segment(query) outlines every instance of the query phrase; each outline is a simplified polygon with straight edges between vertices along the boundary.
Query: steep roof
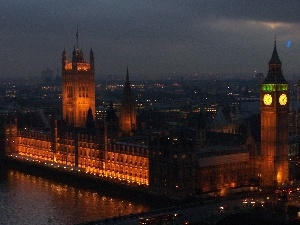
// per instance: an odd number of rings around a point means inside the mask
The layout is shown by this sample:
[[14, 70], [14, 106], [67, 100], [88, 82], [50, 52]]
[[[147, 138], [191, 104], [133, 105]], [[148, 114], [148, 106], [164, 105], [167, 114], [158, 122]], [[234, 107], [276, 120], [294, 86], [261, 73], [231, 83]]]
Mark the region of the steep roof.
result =
[[287, 84], [287, 83], [282, 73], [281, 66], [282, 64], [279, 58], [276, 46], [276, 40], [274, 43], [274, 47], [273, 51], [272, 56], [269, 62], [269, 68], [267, 76], [263, 83], [266, 84]]
[[221, 106], [218, 110], [216, 115], [215, 118], [214, 118], [212, 123], [214, 123], [212, 124], [216, 126], [219, 125], [226, 124], [227, 122], [226, 118], [225, 117], [223, 111], [222, 113], [222, 109]]
[[278, 64], [282, 65], [282, 64], [279, 58], [276, 46], [276, 42], [275, 40], [274, 47], [273, 51], [272, 56], [269, 62], [269, 66], [271, 64]]

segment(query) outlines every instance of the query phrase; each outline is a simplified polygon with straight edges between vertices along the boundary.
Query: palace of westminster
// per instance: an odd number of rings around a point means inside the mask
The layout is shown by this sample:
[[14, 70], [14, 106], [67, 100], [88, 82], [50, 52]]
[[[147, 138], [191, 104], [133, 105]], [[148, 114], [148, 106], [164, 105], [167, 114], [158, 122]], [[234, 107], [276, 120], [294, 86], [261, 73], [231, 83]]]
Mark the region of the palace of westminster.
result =
[[118, 183], [138, 187], [152, 193], [181, 197], [209, 193], [218, 193], [252, 186], [271, 187], [281, 185], [291, 180], [288, 156], [293, 146], [289, 141], [289, 128], [290, 104], [288, 84], [283, 76], [281, 68], [282, 64], [278, 55], [275, 42], [272, 56], [269, 62], [268, 74], [261, 84], [260, 93], [260, 118], [256, 122], [256, 131], [249, 129], [247, 135], [242, 136], [235, 133], [208, 131], [202, 112], [194, 114], [194, 120], [179, 128], [168, 130], [157, 130], [144, 133], [137, 131], [137, 113], [135, 102], [132, 97], [128, 68], [120, 107], [117, 113], [112, 104], [104, 122], [100, 124], [95, 123], [95, 79], [94, 52], [90, 50], [88, 62], [84, 60], [83, 52], [74, 47], [71, 60], [69, 62], [65, 49], [62, 54], [61, 76], [62, 88], [61, 98], [62, 110], [61, 118], [51, 121], [51, 130], [29, 129], [18, 127], [18, 119], [7, 116], [1, 120], [1, 155], [7, 157], [16, 156], [29, 158], [34, 160], [57, 165], [62, 165], [95, 176], [99, 179], [111, 180]]

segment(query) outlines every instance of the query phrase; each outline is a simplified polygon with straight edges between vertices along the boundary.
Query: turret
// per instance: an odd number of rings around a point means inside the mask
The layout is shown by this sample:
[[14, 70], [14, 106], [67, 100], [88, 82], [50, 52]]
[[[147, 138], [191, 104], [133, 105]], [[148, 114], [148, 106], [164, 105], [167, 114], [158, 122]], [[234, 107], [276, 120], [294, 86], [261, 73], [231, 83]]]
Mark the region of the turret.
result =
[[90, 64], [90, 68], [93, 72], [94, 70], [94, 54], [92, 48], [91, 48], [90, 52], [90, 56], [89, 60]]
[[62, 70], [65, 70], [65, 67], [67, 63], [67, 58], [65, 49], [64, 48], [62, 55]]
[[84, 51], [80, 50], [78, 58], [78, 62], [84, 62], [83, 53], [83, 52]]
[[72, 68], [73, 70], [77, 70], [77, 52], [75, 48], [75, 45], [73, 50], [72, 57]]

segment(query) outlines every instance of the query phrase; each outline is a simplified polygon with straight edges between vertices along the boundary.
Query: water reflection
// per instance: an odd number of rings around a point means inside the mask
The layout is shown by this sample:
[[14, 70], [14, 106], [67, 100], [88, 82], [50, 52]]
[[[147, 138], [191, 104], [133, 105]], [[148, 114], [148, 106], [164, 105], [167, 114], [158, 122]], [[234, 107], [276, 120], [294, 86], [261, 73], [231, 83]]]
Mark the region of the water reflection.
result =
[[84, 222], [122, 215], [127, 215], [131, 213], [136, 213], [149, 210], [149, 207], [144, 204], [132, 202], [108, 196], [98, 192], [82, 189], [68, 185], [54, 182], [43, 178], [13, 170], [3, 169], [0, 169], [0, 224], [76, 224]]

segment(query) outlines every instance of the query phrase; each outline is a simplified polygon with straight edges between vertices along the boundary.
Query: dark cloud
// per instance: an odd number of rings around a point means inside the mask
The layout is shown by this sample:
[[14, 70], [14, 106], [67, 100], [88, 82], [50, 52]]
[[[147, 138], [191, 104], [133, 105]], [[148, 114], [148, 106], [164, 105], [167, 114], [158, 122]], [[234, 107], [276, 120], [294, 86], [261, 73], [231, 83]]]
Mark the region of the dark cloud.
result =
[[180, 5], [183, 7], [187, 7], [191, 10], [201, 18], [211, 17], [220, 18], [225, 18], [239, 20], [250, 20], [270, 22], [300, 22], [300, 16], [298, 12], [300, 5], [300, 1], [296, 0], [287, 1], [277, 0], [268, 1], [254, 0], [250, 1], [246, 0], [211, 0], [203, 1], [191, 0], [189, 1], [180, 1]]
[[[38, 75], [40, 71], [48, 67], [53, 68], [60, 67], [60, 59], [63, 48], [70, 54], [75, 43], [76, 26], [79, 25], [79, 44], [86, 53], [92, 46], [95, 53], [98, 74], [123, 74], [127, 65], [131, 65], [133, 73], [150, 74], [157, 73], [188, 72], [192, 71], [201, 73], [214, 72], [250, 72], [255, 70], [266, 71], [267, 63], [271, 54], [273, 45], [273, 36], [277, 35], [279, 54], [289, 71], [298, 71], [294, 54], [300, 50], [299, 42], [299, 15], [297, 11], [300, 6], [300, 1], [285, 1], [275, 0], [271, 1], [221, 0], [163, 0], [142, 1], [134, 0], [127, 1], [119, 0], [104, 1], [96, 0], [83, 1], [75, 0], [45, 0], [41, 1], [33, 0], [2, 0], [0, 7], [0, 26], [1, 30], [0, 45], [2, 53], [0, 57], [0, 76]], [[289, 50], [284, 46], [287, 39], [293, 40]]]

